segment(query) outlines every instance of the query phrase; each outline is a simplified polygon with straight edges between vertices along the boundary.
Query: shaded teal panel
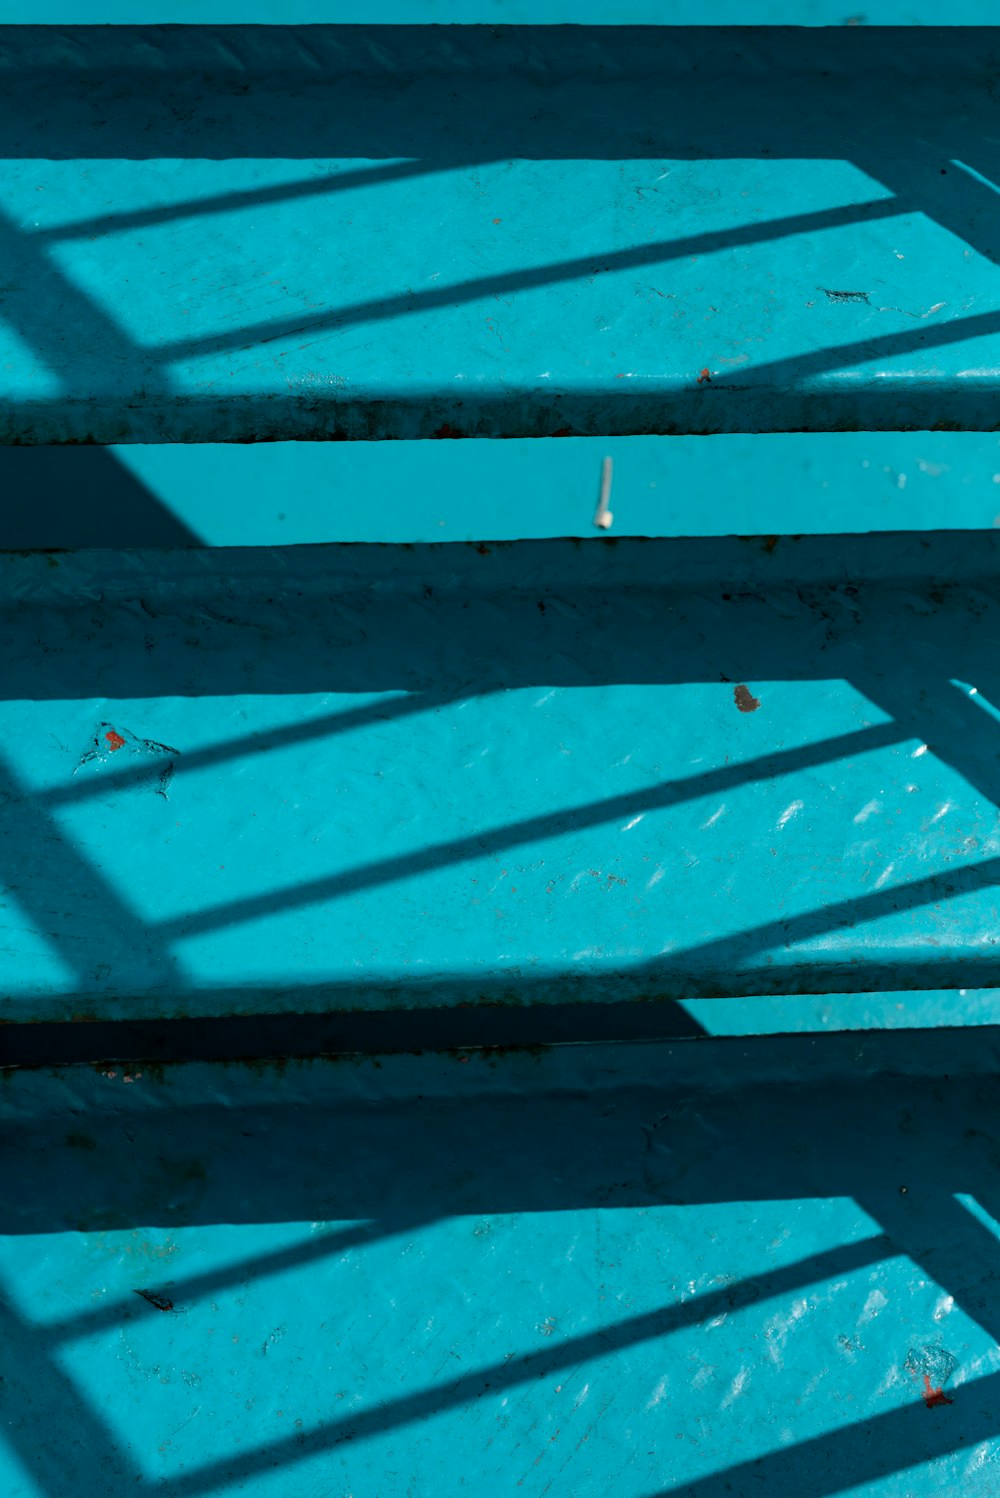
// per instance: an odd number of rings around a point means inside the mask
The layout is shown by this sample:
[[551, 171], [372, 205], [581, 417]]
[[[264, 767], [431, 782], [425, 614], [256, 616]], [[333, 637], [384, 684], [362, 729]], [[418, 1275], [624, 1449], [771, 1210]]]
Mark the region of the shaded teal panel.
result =
[[0, 1202], [0, 1479], [9, 1498], [108, 1498], [123, 1491], [183, 1496], [507, 1492], [716, 1498], [762, 1490], [785, 1498], [860, 1493], [895, 1498], [926, 1492], [994, 1493], [998, 1458], [997, 1035], [811, 1037], [618, 1048], [569, 1047], [536, 1056], [393, 1057], [275, 1067], [107, 1068], [13, 1074], [2, 1083], [5, 1164]]
[[525, 0], [366, 0], [181, 0], [49, 0], [30, 5], [23, 0], [3, 0], [0, 17], [3, 23], [44, 24], [254, 23], [259, 24], [309, 24], [320, 23], [401, 24], [419, 21], [445, 23], [724, 25], [931, 25], [990, 25], [996, 18], [991, 0], [955, 0], [945, 8], [934, 0], [867, 0], [863, 13], [837, 0], [714, 0], [710, 7], [689, 0]]
[[6, 270], [0, 310], [0, 437], [9, 442], [117, 442], [750, 432], [806, 429], [995, 428], [998, 296], [994, 223], [998, 164], [992, 89], [998, 55], [992, 30], [511, 27], [5, 29], [0, 40], [5, 86], [0, 122], [0, 250]]
[[52, 1019], [367, 1009], [996, 986], [998, 704], [993, 645], [999, 536], [987, 533], [839, 538], [573, 542], [6, 557], [2, 850], [7, 953], [4, 1011], [8, 1018]]

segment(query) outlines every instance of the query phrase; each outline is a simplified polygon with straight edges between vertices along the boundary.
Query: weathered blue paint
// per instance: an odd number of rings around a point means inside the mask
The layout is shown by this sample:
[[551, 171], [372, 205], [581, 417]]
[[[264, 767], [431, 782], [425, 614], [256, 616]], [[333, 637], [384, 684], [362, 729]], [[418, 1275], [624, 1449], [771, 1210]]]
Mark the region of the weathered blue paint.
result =
[[7, 953], [2, 1011], [6, 1019], [155, 1018], [164, 1015], [559, 1002], [997, 986], [997, 692], [994, 650], [1000, 534], [985, 533], [789, 539], [553, 542], [405, 548], [359, 547], [4, 557], [3, 864]]
[[561, 1494], [724, 1498], [760, 1491], [798, 1498], [860, 1492], [903, 1498], [926, 1492], [992, 1496], [997, 1484], [1000, 1306], [997, 1297], [997, 1032], [928, 1036], [810, 1037], [617, 1048], [567, 1047], [541, 1054], [294, 1063], [255, 1074], [238, 1067], [107, 1068], [13, 1074], [1, 1082], [4, 1167], [0, 1189], [0, 1484], [7, 1498], [120, 1498], [121, 1493], [299, 1498], [305, 1494]]
[[0, 34], [0, 154], [9, 159], [0, 188], [0, 252], [6, 276], [0, 333], [0, 438], [8, 442], [548, 435], [997, 426], [996, 339], [1000, 324], [996, 234], [995, 33], [990, 30], [585, 28], [13, 28]]

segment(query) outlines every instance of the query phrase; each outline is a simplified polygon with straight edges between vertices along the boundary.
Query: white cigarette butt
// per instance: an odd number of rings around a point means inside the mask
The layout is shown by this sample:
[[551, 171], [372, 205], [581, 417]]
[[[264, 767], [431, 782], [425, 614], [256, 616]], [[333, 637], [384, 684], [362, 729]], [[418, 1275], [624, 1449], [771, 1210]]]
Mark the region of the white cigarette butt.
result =
[[613, 461], [612, 457], [605, 457], [602, 464], [601, 480], [598, 504], [593, 523], [597, 528], [609, 529], [613, 522], [613, 515], [609, 508], [613, 471]]

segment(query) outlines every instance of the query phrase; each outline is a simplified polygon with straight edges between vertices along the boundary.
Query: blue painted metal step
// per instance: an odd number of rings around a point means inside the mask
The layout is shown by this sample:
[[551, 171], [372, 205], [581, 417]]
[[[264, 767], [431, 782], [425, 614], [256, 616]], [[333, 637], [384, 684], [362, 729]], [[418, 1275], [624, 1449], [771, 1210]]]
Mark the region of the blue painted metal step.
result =
[[[0, 1491], [4, 1498], [494, 1493], [640, 1498], [996, 1491], [998, 1030], [623, 1042], [732, 1026], [979, 1022], [995, 1013], [1000, 692], [995, 663], [1000, 534], [916, 535], [927, 511], [900, 511], [911, 534], [787, 536], [845, 520], [795, 522], [775, 437], [641, 450], [673, 486], [711, 463], [733, 489], [732, 451], [769, 472], [742, 493], [752, 524], [709, 495], [711, 530], [774, 530], [775, 535], [643, 543], [482, 541], [524, 532], [506, 488], [544, 491], [530, 532], [553, 525], [552, 479], [599, 461], [586, 441], [495, 459], [477, 517], [433, 480], [479, 485], [452, 445], [374, 452], [420, 499], [419, 535], [448, 515], [473, 546], [293, 547], [280, 542], [400, 536], [396, 501], [349, 467], [369, 513], [323, 514], [332, 454], [211, 453], [173, 514], [140, 487], [152, 461], [179, 478], [188, 454], [8, 453], [7, 474], [78, 458], [96, 486], [79, 532], [39, 504], [25, 544], [267, 544], [259, 550], [0, 555]], [[366, 29], [1, 30], [0, 437], [9, 442], [116, 442], [943, 427], [915, 472], [942, 472], [959, 428], [996, 427], [996, 33], [734, 33], [371, 28], [398, 13], [366, 7]], [[890, 434], [881, 441], [898, 503], [916, 450]], [[218, 1], [210, 19], [272, 20], [270, 0]], [[256, 505], [218, 503], [213, 486], [252, 472]], [[886, 520], [870, 487], [852, 496], [858, 530]], [[858, 22], [816, 0], [779, 19]], [[924, 0], [896, 0], [874, 19], [924, 20]], [[862, 443], [860, 435], [823, 472], [841, 484]]]
[[997, 1264], [998, 1032], [828, 1036], [611, 1047], [568, 1046], [539, 1053], [372, 1058], [259, 1067], [85, 1068], [15, 1072], [0, 1080], [0, 1358], [0, 1483], [7, 1498], [117, 1498], [123, 1491], [180, 1498], [301, 1498], [302, 1494], [570, 1493], [591, 1498], [726, 1498], [760, 1491], [788, 1495], [960, 1493], [985, 1498], [995, 1492], [1000, 1370]]
[[4, 557], [3, 765], [4, 1019], [58, 1021], [543, 1005], [1000, 985], [996, 939], [998, 710], [995, 653], [1000, 536], [994, 532], [739, 540], [607, 541]]
[[1000, 298], [996, 234], [995, 33], [987, 29], [453, 28], [7, 27], [0, 32], [0, 151], [8, 161], [0, 191], [0, 251], [6, 276], [0, 308], [0, 438], [7, 442], [136, 442], [926, 428], [995, 429]]

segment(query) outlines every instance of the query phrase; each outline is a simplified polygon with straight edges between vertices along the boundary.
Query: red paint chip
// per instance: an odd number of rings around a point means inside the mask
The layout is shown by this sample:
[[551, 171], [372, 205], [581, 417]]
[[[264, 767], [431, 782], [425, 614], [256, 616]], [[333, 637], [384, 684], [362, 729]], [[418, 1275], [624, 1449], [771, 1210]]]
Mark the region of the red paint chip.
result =
[[929, 1409], [943, 1405], [951, 1405], [954, 1401], [945, 1394], [942, 1387], [934, 1387], [928, 1374], [924, 1374], [923, 1379], [924, 1388], [923, 1395], [925, 1406]]

